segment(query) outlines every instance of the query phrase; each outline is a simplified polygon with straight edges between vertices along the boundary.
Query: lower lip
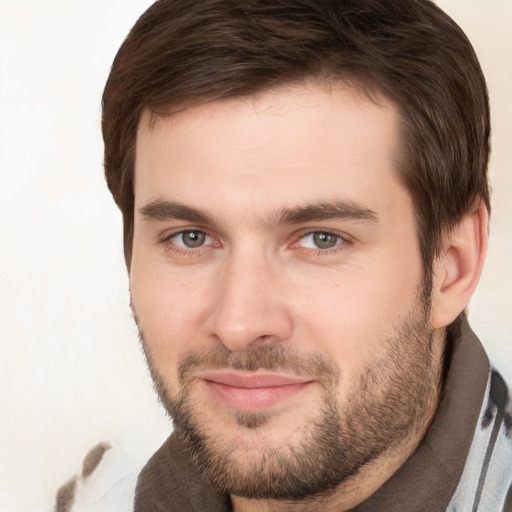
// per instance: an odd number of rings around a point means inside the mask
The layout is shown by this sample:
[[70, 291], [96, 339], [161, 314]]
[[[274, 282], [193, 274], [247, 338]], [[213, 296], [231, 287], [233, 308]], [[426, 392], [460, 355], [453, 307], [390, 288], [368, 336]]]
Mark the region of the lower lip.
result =
[[206, 380], [205, 382], [208, 389], [211, 394], [226, 405], [239, 410], [261, 411], [272, 407], [298, 393], [310, 384], [309, 382], [278, 386], [267, 387], [247, 388], [236, 387], [230, 386], [216, 382]]

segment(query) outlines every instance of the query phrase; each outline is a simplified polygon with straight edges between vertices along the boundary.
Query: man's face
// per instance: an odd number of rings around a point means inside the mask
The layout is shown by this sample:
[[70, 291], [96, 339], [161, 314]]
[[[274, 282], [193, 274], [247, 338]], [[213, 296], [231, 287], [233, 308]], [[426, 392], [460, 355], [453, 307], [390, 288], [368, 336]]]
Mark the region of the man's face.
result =
[[383, 97], [375, 104], [351, 87], [306, 85], [276, 89], [256, 97], [220, 101], [197, 106], [151, 123], [148, 112], [141, 119], [136, 146], [134, 243], [130, 277], [132, 302], [150, 367], [163, 402], [215, 484], [240, 496], [296, 499], [330, 489], [415, 436], [433, 412], [437, 383], [432, 358], [429, 288], [424, 282], [412, 202], [396, 175], [399, 142], [397, 109]]

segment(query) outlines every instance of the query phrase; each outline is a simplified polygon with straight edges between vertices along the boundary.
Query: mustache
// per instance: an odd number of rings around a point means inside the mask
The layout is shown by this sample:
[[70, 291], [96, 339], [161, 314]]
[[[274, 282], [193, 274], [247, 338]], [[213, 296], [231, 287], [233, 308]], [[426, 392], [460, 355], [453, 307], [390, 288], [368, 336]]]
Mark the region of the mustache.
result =
[[185, 382], [192, 380], [194, 372], [198, 370], [217, 370], [228, 369], [255, 372], [259, 370], [264, 370], [278, 372], [284, 372], [299, 376], [314, 377], [330, 387], [335, 385], [339, 382], [340, 374], [339, 368], [322, 354], [315, 352], [302, 353], [290, 347], [279, 345], [263, 345], [247, 351], [234, 352], [224, 346], [220, 345], [206, 349], [198, 349], [187, 352], [182, 358], [179, 364], [178, 373], [180, 381]]

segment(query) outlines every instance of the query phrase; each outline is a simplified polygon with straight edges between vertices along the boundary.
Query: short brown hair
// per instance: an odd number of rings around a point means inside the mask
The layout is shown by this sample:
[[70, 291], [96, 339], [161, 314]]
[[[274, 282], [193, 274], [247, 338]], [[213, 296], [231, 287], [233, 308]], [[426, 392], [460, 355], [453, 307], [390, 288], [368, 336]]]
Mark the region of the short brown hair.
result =
[[102, 128], [105, 145], [104, 165], [107, 183], [123, 215], [125, 259], [130, 267], [133, 236], [134, 196], [133, 185], [136, 133], [141, 113], [146, 108], [168, 112], [175, 106], [253, 94], [283, 84], [308, 79], [342, 80], [382, 92], [397, 104], [401, 113], [404, 156], [399, 173], [413, 200], [417, 220], [419, 243], [425, 268], [429, 267], [439, 251], [443, 232], [457, 224], [474, 206], [476, 201], [483, 200], [489, 210], [489, 188], [487, 178], [490, 126], [488, 100], [485, 80], [472, 46], [462, 31], [445, 13], [429, 0], [158, 0], [139, 19], [122, 45], [115, 59], [104, 91]]

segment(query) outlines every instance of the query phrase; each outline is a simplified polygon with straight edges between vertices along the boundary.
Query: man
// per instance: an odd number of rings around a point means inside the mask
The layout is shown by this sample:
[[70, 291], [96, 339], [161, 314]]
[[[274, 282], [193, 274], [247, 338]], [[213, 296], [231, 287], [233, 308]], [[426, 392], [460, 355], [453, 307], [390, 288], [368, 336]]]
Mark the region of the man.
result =
[[464, 310], [477, 285], [486, 253], [489, 207], [487, 176], [489, 117], [485, 82], [470, 43], [451, 19], [428, 0], [159, 0], [138, 20], [115, 59], [102, 101], [106, 180], [123, 215], [126, 260], [130, 277], [132, 308], [159, 398], [174, 421], [175, 431], [139, 474], [134, 504], [137, 511], [315, 511], [512, 511], [512, 424], [508, 390], [501, 376], [490, 368], [485, 352], [467, 324]]

